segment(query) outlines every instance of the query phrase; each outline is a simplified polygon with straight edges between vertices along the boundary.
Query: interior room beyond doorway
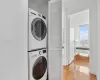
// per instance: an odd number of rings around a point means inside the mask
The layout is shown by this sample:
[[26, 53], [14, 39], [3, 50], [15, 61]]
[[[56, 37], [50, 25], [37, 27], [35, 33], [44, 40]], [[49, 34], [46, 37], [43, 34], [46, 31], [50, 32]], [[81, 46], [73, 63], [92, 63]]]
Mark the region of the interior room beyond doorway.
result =
[[[70, 27], [70, 37], [69, 44], [70, 42], [69, 49], [68, 57], [68, 63], [67, 65], [63, 65], [63, 80], [83, 80], [81, 79], [85, 80], [83, 79], [88, 80], [96, 80], [96, 76], [95, 76], [91, 74], [90, 73], [90, 67], [89, 63], [90, 55], [91, 54], [90, 51], [90, 36], [89, 31], [90, 33], [89, 18], [89, 9], [82, 11], [68, 16], [69, 20], [69, 23], [68, 23]], [[64, 45], [66, 37], [65, 39], [65, 34], [64, 30], [65, 31], [63, 27], [62, 29], [62, 37], [63, 35], [62, 39], [63, 43], [62, 41], [63, 45]], [[64, 54], [62, 55], [67, 54], [64, 52], [65, 48], [63, 46], [62, 52]], [[64, 59], [65, 57], [63, 56], [63, 64], [64, 62], [64, 60], [67, 60], [67, 59]]]

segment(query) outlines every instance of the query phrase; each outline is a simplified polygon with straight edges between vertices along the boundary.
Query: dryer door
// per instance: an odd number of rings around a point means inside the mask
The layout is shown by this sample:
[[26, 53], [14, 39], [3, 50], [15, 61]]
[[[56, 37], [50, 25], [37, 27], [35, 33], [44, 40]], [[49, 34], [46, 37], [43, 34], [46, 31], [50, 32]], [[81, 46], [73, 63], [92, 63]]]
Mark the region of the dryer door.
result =
[[45, 38], [47, 31], [46, 25], [44, 21], [43, 20], [39, 18], [36, 18], [32, 21], [31, 26], [31, 31], [34, 38], [39, 41], [43, 40]]
[[37, 80], [41, 79], [44, 75], [47, 69], [47, 61], [45, 57], [42, 56], [40, 57], [36, 60], [34, 66], [33, 64], [32, 74], [33, 78]]

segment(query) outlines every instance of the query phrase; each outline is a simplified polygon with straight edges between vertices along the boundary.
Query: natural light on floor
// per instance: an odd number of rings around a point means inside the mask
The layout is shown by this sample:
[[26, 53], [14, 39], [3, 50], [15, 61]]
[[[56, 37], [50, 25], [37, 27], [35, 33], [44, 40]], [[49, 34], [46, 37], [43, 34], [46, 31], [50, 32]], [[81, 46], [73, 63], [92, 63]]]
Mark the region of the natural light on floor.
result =
[[79, 53], [80, 56], [88, 57], [89, 55], [90, 54], [84, 53]]

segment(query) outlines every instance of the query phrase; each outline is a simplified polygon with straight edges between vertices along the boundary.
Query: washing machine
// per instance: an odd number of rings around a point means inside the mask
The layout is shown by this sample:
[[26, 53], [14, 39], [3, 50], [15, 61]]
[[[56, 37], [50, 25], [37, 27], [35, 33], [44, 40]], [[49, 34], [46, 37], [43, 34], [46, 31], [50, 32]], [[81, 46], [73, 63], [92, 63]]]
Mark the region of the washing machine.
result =
[[38, 50], [35, 50], [31, 52], [29, 52], [29, 80], [47, 80], [47, 50], [46, 49], [40, 50], [36, 49]]
[[47, 44], [47, 24], [46, 17], [36, 11], [29, 8], [29, 30], [28, 28], [29, 32], [29, 50], [27, 51], [29, 51], [40, 48], [46, 48]]

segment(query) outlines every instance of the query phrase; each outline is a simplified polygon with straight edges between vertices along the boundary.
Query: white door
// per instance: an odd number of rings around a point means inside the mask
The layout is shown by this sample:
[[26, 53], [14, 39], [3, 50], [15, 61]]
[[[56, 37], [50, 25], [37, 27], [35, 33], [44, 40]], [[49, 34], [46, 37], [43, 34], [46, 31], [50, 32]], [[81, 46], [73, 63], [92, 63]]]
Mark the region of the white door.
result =
[[52, 1], [49, 1], [49, 20], [48, 35], [48, 71], [49, 69], [48, 74], [49, 80], [62, 80], [62, 49], [61, 51], [62, 47], [62, 32], [61, 17], [61, 1], [54, 0], [50, 0]]
[[70, 49], [69, 60], [69, 64], [74, 60], [75, 52], [75, 46], [74, 33], [74, 28], [70, 28]]
[[62, 27], [64, 28], [63, 32], [64, 30], [63, 38], [64, 36], [63, 41], [64, 39], [64, 45], [63, 43], [64, 47], [63, 51], [64, 53], [62, 55], [63, 61], [63, 65], [66, 65], [64, 66], [68, 65], [69, 59], [69, 51], [70, 47], [69, 49], [69, 44], [70, 38], [69, 40], [70, 34], [69, 36], [70, 32], [69, 34], [70, 30], [69, 25], [68, 13], [68, 9], [66, 8], [65, 8], [62, 13]]

